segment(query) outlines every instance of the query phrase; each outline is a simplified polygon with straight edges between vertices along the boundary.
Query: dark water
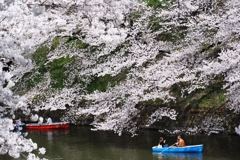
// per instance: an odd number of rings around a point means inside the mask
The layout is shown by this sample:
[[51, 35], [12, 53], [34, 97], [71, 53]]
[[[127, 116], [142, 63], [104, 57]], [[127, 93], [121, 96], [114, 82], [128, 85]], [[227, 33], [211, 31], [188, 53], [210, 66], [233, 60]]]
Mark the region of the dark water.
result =
[[[67, 130], [33, 131], [28, 131], [28, 134], [27, 138], [31, 138], [34, 142], [38, 143], [38, 147], [44, 147], [47, 151], [45, 155], [40, 155], [39, 158], [46, 158], [50, 160], [204, 160], [240, 160], [240, 136], [235, 136], [213, 135], [209, 136], [205, 135], [197, 136], [190, 136], [182, 135], [187, 145], [200, 144], [204, 144], [203, 152], [201, 153], [169, 154], [165, 153], [161, 154], [152, 153], [151, 147], [157, 145], [160, 136], [164, 136], [170, 146], [176, 141], [176, 135], [172, 136], [165, 136], [155, 131], [139, 131], [138, 136], [132, 137], [127, 133], [120, 136], [111, 132], [96, 131], [92, 131], [87, 127], [81, 127], [72, 126]], [[14, 159], [6, 155], [0, 155], [0, 160], [12, 160]], [[27, 153], [23, 153], [20, 159], [26, 159]]]

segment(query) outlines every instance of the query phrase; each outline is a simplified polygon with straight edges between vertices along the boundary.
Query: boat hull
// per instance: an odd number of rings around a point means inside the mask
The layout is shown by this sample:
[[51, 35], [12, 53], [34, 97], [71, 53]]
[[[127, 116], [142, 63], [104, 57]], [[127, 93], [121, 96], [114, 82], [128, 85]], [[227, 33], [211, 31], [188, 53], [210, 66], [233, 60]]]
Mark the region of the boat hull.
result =
[[21, 125], [15, 125], [14, 128], [13, 132], [21, 131], [25, 128], [25, 124], [23, 123], [19, 124]]
[[69, 123], [67, 122], [56, 122], [51, 124], [47, 124], [43, 123], [45, 124], [40, 124], [34, 123], [26, 124], [26, 129], [33, 129], [37, 130], [35, 129], [39, 130], [42, 129], [40, 130], [49, 129], [65, 129], [69, 128]]
[[196, 145], [181, 147], [171, 147], [163, 148], [159, 148], [156, 146], [152, 147], [152, 151], [155, 152], [175, 152], [182, 153], [186, 152], [188, 153], [195, 152], [193, 153], [198, 152], [202, 152], [203, 148], [203, 147], [202, 143], [201, 145]]

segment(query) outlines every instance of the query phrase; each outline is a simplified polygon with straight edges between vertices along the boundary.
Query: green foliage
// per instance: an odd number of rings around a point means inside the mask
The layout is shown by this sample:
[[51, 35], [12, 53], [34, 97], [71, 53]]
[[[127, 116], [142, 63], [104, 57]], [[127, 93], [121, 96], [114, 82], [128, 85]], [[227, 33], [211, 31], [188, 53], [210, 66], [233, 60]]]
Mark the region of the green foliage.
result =
[[[183, 26], [179, 26], [179, 27], [169, 29], [169, 31], [163, 32], [156, 37], [157, 40], [160, 41], [164, 41], [175, 42], [184, 38], [185, 36], [186, 31], [187, 33], [187, 27]], [[157, 31], [158, 28], [154, 28], [152, 29]], [[157, 26], [156, 24], [155, 27]], [[160, 25], [159, 27], [161, 27]]]
[[38, 68], [38, 72], [42, 75], [46, 73], [46, 71], [47, 73], [49, 69], [48, 65], [43, 65], [45, 66], [42, 66]]
[[[189, 95], [184, 95], [187, 97], [184, 97], [182, 102], [180, 102], [178, 103], [182, 106], [188, 105], [186, 104], [191, 104], [191, 106], [197, 106], [206, 108], [210, 108], [218, 106], [220, 106], [225, 103], [226, 99], [225, 90], [222, 89], [223, 83], [224, 85], [223, 77], [219, 76], [214, 79], [216, 80], [212, 80], [210, 84], [204, 89], [200, 89], [196, 90], [192, 93]], [[180, 88], [175, 86], [175, 88], [174, 86], [176, 92], [180, 93]], [[178, 96], [180, 96], [179, 94]]]
[[158, 98], [154, 99], [155, 100], [151, 99], [150, 99], [146, 101], [140, 101], [139, 100], [138, 105], [145, 105], [150, 106], [148, 105], [154, 106], [152, 105], [157, 106], [161, 106], [163, 104], [163, 100]]
[[[52, 88], [55, 88], [60, 89], [64, 87], [64, 82], [67, 78], [67, 73], [69, 72], [64, 72], [68, 70], [65, 65], [71, 63], [73, 60], [73, 58], [68, 58], [70, 57], [56, 59], [49, 63], [45, 63], [47, 62], [47, 54], [48, 54], [50, 50], [47, 46], [43, 46], [39, 48], [38, 48], [34, 54], [33, 55], [33, 60], [35, 63], [37, 67], [33, 70], [30, 72], [25, 73], [16, 85], [14, 89], [19, 91], [22, 90], [30, 89], [34, 87], [38, 84], [42, 82], [44, 79], [44, 75], [48, 72], [50, 72], [51, 80], [51, 84]], [[54, 50], [60, 43], [61, 37], [56, 37], [53, 41], [52, 43], [51, 50]]]
[[[184, 38], [187, 31], [188, 27], [187, 27], [183, 25], [181, 26], [168, 26], [168, 30], [162, 32], [156, 36], [156, 40], [161, 41], [166, 41], [175, 42], [179, 40]], [[165, 23], [172, 21], [171, 20], [171, 19], [168, 20], [164, 20], [158, 17], [152, 16], [150, 17], [149, 18], [149, 22], [148, 27], [152, 32], [156, 32], [162, 30], [163, 26], [160, 24]], [[164, 28], [163, 30], [165, 30]]]
[[[48, 72], [50, 72], [51, 82], [50, 84], [52, 88], [58, 89], [62, 89], [64, 86], [65, 88], [64, 81], [67, 80], [69, 73], [69, 67], [65, 66], [73, 62], [74, 58], [70, 58], [67, 56], [68, 57], [56, 59], [53, 61], [49, 63], [34, 69], [34, 71], [29, 72], [25, 73], [19, 82], [17, 82], [15, 89], [19, 91], [22, 90], [30, 89], [34, 87], [38, 84], [42, 82], [44, 79], [44, 75]], [[73, 83], [79, 83], [79, 80], [76, 75]], [[68, 84], [66, 85], [70, 85], [72, 84]]]
[[61, 29], [57, 31], [59, 32], [57, 33], [62, 33], [67, 31], [65, 29]]
[[163, 4], [169, 1], [170, 0], [142, 0], [148, 4], [146, 5], [156, 8], [162, 8], [165, 6]]
[[51, 51], [55, 50], [60, 43], [61, 37], [57, 36], [57, 38], [56, 36], [52, 42]]
[[90, 45], [85, 43], [84, 44], [81, 40], [77, 40], [76, 43], [77, 48], [80, 49], [84, 49], [88, 47]]
[[8, 85], [8, 81], [6, 79], [3, 84], [3, 88], [4, 88]]
[[41, 83], [44, 79], [44, 74], [49, 71], [48, 70], [47, 66], [43, 65], [45, 66], [40, 66], [39, 68], [35, 68], [34, 70], [30, 72], [26, 72], [22, 77], [16, 84], [14, 88], [16, 90], [22, 91], [28, 89], [30, 89], [34, 87], [39, 83]]
[[208, 87], [204, 90], [205, 94], [205, 95], [200, 98], [199, 101], [199, 106], [205, 107], [209, 107], [218, 106], [224, 103], [226, 99], [225, 90], [222, 89], [222, 86], [224, 83], [221, 78], [222, 77], [216, 77], [216, 79], [212, 81], [211, 82]]
[[18, 86], [17, 90], [18, 89], [19, 90], [24, 89], [22, 87], [24, 83], [26, 87], [26, 88], [30, 88], [30, 87], [34, 86], [32, 81], [30, 80], [29, 79], [30, 76], [31, 78], [32, 72], [26, 72], [22, 77], [20, 81], [17, 82], [15, 86]]
[[110, 83], [111, 81], [111, 85], [112, 87], [119, 84], [120, 82], [125, 81], [126, 77], [127, 79], [127, 74], [129, 73], [129, 69], [127, 68], [123, 70], [121, 72], [115, 76], [112, 77]]
[[[25, 89], [29, 89], [36, 86], [38, 83], [42, 82], [43, 78], [43, 75], [36, 71], [32, 71], [34, 72], [28, 72], [24, 74], [22, 78], [16, 85], [20, 89], [25, 86]], [[23, 85], [24, 84], [26, 85]]]
[[47, 60], [47, 55], [49, 51], [49, 48], [47, 46], [43, 46], [43, 47], [38, 48], [34, 54], [33, 55], [33, 61], [37, 64], [35, 65], [40, 66], [44, 64]]
[[42, 96], [38, 94], [34, 96], [33, 99], [34, 100], [38, 100], [42, 98]]
[[125, 97], [126, 99], [132, 95], [129, 94], [125, 94]]
[[109, 82], [111, 78], [112, 77], [108, 74], [100, 77], [94, 77], [94, 78], [91, 82], [87, 87], [88, 92], [91, 93], [96, 90], [98, 90], [102, 92], [105, 92], [107, 88]]
[[200, 101], [199, 106], [202, 107], [209, 107], [220, 106], [225, 101], [226, 97], [224, 94], [225, 93], [219, 93], [213, 92], [215, 93], [212, 93], [201, 98]]
[[217, 47], [210, 49], [208, 53], [207, 58], [210, 58], [214, 59], [218, 57], [220, 52], [221, 52], [221, 47]]
[[[78, 83], [80, 82], [78, 81], [80, 81], [78, 76], [76, 75], [74, 78], [72, 85], [74, 85]], [[86, 84], [82, 82], [84, 86]]]
[[[129, 69], [127, 68], [125, 69], [123, 69], [120, 73], [115, 76], [107, 75], [109, 74], [99, 77], [92, 77], [92, 81], [87, 85], [87, 91], [90, 93], [94, 92], [96, 90], [102, 91], [102, 92], [106, 91], [107, 87], [114, 87], [114, 86], [119, 84], [120, 82], [125, 80], [129, 71]], [[98, 58], [98, 63], [104, 63], [108, 56], [111, 56], [115, 54], [121, 50], [124, 46], [124, 44], [119, 46], [114, 49], [116, 50], [111, 51], [109, 55], [105, 55]], [[91, 53], [98, 51], [96, 50], [101, 50], [105, 45], [103, 44], [99, 46], [90, 46], [89, 49]]]
[[155, 32], [161, 29], [162, 27], [160, 24], [160, 19], [156, 20], [157, 21], [154, 20], [150, 21], [149, 24], [149, 29], [150, 27], [152, 31]]
[[[170, 88], [170, 94], [173, 96], [178, 98], [182, 96], [182, 90], [185, 88], [189, 87], [190, 84], [187, 82], [181, 82], [173, 84]], [[183, 95], [186, 96], [186, 93]]]
[[135, 19], [135, 20], [141, 17], [141, 13], [139, 12], [135, 12], [131, 13], [131, 19]]
[[86, 43], [85, 43], [78, 39], [70, 39], [67, 44], [67, 47], [72, 47], [73, 46], [79, 49], [85, 49], [90, 45]]
[[112, 76], [108, 74], [105, 75], [100, 77], [94, 77], [90, 84], [88, 84], [87, 89], [89, 93], [91, 93], [96, 90], [98, 90], [104, 92], [105, 92], [108, 86], [113, 87], [116, 85], [118, 85], [120, 82], [125, 80], [129, 71], [129, 69], [126, 69], [124, 70], [115, 76]]
[[51, 84], [52, 88], [55, 88], [60, 89], [64, 87], [64, 80], [67, 79], [68, 75], [64, 72], [68, 70], [65, 65], [71, 63], [73, 60], [73, 58], [70, 58], [68, 55], [67, 57], [63, 57], [58, 59], [53, 60], [50, 64], [50, 70], [51, 80]]

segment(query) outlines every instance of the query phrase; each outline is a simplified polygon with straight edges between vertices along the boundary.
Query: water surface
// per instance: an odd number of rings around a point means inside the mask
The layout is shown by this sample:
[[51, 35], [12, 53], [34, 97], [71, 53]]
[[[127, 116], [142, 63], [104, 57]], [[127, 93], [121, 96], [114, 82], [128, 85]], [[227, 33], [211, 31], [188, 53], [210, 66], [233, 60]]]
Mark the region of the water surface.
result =
[[[121, 136], [109, 131], [92, 131], [87, 127], [82, 127], [70, 126], [70, 128], [66, 130], [28, 131], [28, 135], [27, 138], [31, 138], [34, 142], [38, 143], [38, 147], [45, 147], [47, 151], [45, 155], [40, 155], [41, 158], [47, 158], [50, 160], [204, 160], [240, 160], [240, 136], [213, 135], [209, 136], [205, 135], [195, 136], [183, 135], [186, 145], [204, 144], [203, 153], [184, 153], [171, 154], [166, 152], [161, 154], [159, 153], [152, 153], [151, 147], [157, 145], [160, 136], [164, 136], [170, 146], [176, 142], [176, 135], [163, 135], [155, 131], [139, 131], [138, 136], [133, 137], [129, 134], [125, 133]], [[14, 159], [6, 155], [0, 155], [1, 160], [12, 160]], [[20, 159], [26, 159], [27, 153], [23, 153]]]

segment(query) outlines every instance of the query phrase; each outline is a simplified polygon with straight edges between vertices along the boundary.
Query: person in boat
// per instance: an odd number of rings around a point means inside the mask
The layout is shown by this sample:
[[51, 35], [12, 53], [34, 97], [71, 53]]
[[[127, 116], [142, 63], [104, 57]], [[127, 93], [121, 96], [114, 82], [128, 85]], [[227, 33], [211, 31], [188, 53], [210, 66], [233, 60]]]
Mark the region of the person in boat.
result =
[[176, 145], [178, 147], [185, 147], [185, 141], [180, 137], [182, 136], [178, 135]]
[[21, 119], [20, 117], [17, 121], [16, 119], [16, 123], [18, 126], [22, 124]]
[[166, 143], [166, 139], [165, 141], [163, 137], [160, 137], [158, 147], [163, 148], [163, 147], [167, 147], [168, 145]]
[[39, 117], [38, 120], [38, 124], [42, 124], [43, 122], [43, 117]]
[[[19, 131], [19, 119], [15, 120], [13, 120], [14, 128], [13, 132], [14, 131], [15, 132]], [[21, 121], [20, 122], [21, 124]]]
[[52, 124], [52, 120], [48, 114], [47, 117], [47, 124]]

